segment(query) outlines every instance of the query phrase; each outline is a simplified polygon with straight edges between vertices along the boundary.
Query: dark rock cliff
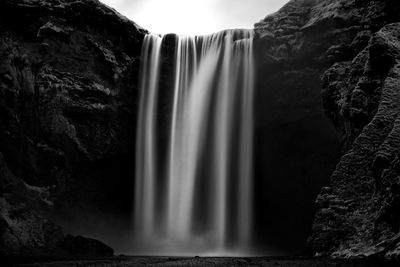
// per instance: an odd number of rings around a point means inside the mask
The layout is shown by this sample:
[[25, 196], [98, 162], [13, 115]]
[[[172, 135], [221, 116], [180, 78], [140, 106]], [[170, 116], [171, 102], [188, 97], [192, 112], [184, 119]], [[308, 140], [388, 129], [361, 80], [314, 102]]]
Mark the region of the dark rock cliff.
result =
[[[342, 157], [331, 177], [330, 185], [322, 189], [316, 201], [317, 209], [309, 244], [310, 251], [316, 255], [330, 255], [340, 257], [357, 257], [374, 256], [398, 259], [400, 250], [399, 225], [400, 227], [398, 155], [400, 147], [398, 126], [400, 81], [399, 79], [400, 27], [400, 2], [389, 0], [327, 0], [323, 1], [311, 0], [294, 0], [275, 14], [269, 16], [255, 26], [265, 71], [278, 68], [288, 71], [305, 73], [310, 71], [316, 76], [321, 76], [322, 102], [326, 114], [332, 121], [342, 138]], [[288, 85], [296, 89], [296, 83]]]
[[138, 26], [96, 0], [84, 1], [52, 0], [29, 0], [19, 1], [5, 0], [0, 2], [0, 188], [0, 250], [7, 253], [60, 254], [59, 250], [75, 255], [74, 248], [80, 247], [80, 254], [97, 255], [112, 255], [113, 251], [97, 241], [78, 237], [65, 236], [59, 227], [51, 221], [57, 220], [52, 211], [57, 210], [57, 216], [65, 215], [67, 219], [59, 219], [67, 224], [73, 223], [74, 216], [86, 216], [86, 209], [97, 210], [100, 218], [104, 211], [116, 217], [122, 214], [130, 214], [132, 190], [131, 180], [122, 177], [132, 176], [133, 142], [137, 93], [136, 88], [141, 46], [145, 31]]

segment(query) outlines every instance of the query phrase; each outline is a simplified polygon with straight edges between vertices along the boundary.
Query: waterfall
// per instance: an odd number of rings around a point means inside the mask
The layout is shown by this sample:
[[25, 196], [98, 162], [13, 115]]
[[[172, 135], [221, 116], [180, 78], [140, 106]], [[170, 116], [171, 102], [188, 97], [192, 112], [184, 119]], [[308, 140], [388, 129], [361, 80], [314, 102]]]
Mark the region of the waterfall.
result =
[[[253, 32], [249, 30], [229, 30], [206, 36], [177, 36], [175, 43], [175, 59], [168, 67], [173, 68], [174, 78], [174, 86], [170, 88], [160, 86], [160, 67], [163, 63], [162, 45], [166, 37], [150, 34], [145, 37], [142, 49], [140, 79], [140, 98], [136, 142], [135, 205], [134, 215], [135, 241], [143, 250], [147, 247], [154, 250], [155, 254], [211, 251], [224, 253], [230, 249], [247, 248], [251, 245], [253, 208], [252, 194], [253, 180], [252, 166], [253, 148], [253, 99], [254, 81]], [[160, 129], [157, 118], [159, 103], [159, 94], [164, 90], [173, 90], [171, 99], [168, 129]], [[168, 141], [164, 152], [158, 147], [157, 138], [160, 131], [167, 131]]]
[[155, 141], [156, 129], [155, 124], [156, 100], [158, 88], [161, 40], [156, 36], [150, 35], [146, 35], [144, 41], [142, 51], [143, 56], [142, 60], [140, 84], [141, 92], [137, 131], [136, 153], [135, 155], [136, 161], [135, 170], [136, 168], [135, 199], [135, 224], [140, 226], [143, 236], [151, 235], [154, 227], [155, 187], [157, 172], [156, 152]]

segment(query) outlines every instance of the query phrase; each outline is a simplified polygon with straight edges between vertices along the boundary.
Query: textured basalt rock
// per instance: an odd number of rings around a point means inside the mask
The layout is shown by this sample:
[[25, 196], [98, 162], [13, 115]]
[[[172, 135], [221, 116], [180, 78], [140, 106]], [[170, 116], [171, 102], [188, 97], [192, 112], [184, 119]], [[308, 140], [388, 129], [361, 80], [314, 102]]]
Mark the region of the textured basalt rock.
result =
[[271, 75], [269, 70], [278, 70], [281, 74], [291, 72], [285, 79], [291, 89], [297, 88], [296, 84], [289, 81], [299, 73], [311, 72], [316, 76], [321, 76], [320, 88], [322, 87], [322, 103], [326, 114], [332, 121], [341, 136], [342, 142], [342, 157], [331, 177], [330, 186], [322, 189], [316, 201], [317, 210], [311, 235], [308, 242], [310, 251], [316, 255], [329, 255], [346, 258], [351, 257], [384, 257], [392, 259], [399, 257], [399, 212], [397, 161], [399, 147], [398, 124], [398, 92], [400, 84], [398, 68], [399, 38], [400, 5], [397, 1], [317, 0], [295, 0], [290, 2], [278, 12], [269, 16], [255, 25], [257, 36], [257, 45], [265, 76]]
[[[51, 221], [53, 210], [62, 211], [72, 219], [78, 207], [84, 215], [85, 209], [78, 204], [85, 203], [92, 209], [106, 211], [113, 210], [117, 217], [120, 210], [130, 210], [131, 185], [129, 179], [120, 180], [132, 174], [132, 154], [137, 94], [136, 88], [142, 38], [146, 32], [138, 26], [96, 0], [82, 1], [52, 0], [29, 0], [19, 1], [5, 0], [0, 2], [0, 128], [1, 178], [1, 252], [6, 253], [56, 253], [58, 249], [74, 254], [69, 245], [78, 246], [84, 255], [112, 255], [112, 250], [90, 239], [65, 237], [59, 226]], [[104, 200], [113, 196], [121, 189], [121, 198], [111, 203]]]
[[[399, 230], [398, 183], [397, 162], [400, 136], [398, 118], [400, 112], [399, 105], [400, 67], [399, 63], [400, 47], [400, 23], [388, 24], [373, 35], [367, 47], [350, 62], [338, 63], [332, 66], [324, 75], [324, 94], [336, 123], [348, 125], [343, 128], [350, 144], [332, 176], [332, 181], [330, 187], [323, 190], [317, 200], [318, 210], [311, 239], [315, 251], [328, 252], [340, 257], [358, 257], [384, 254], [389, 258], [396, 257], [396, 248], [399, 244]], [[330, 239], [330, 243], [325, 242]]]

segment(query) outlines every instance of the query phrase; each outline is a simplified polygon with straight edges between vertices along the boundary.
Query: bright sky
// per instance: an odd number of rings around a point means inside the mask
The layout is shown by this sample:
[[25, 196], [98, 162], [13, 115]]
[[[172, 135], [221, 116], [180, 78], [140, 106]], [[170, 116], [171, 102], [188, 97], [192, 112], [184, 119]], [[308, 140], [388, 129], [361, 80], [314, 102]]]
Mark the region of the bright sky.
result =
[[173, 33], [194, 35], [197, 34], [206, 34], [216, 32], [224, 29], [241, 28], [253, 28], [254, 23], [262, 19], [267, 15], [276, 11], [290, 0], [99, 0], [102, 2], [115, 9], [144, 28], [154, 33]]

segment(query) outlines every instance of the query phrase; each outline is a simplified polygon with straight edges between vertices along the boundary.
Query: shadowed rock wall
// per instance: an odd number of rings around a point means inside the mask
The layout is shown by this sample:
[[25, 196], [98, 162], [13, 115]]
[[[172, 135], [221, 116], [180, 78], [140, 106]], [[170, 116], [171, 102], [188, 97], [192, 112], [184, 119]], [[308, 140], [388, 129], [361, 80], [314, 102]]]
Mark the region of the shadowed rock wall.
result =
[[[89, 227], [108, 227], [112, 229], [113, 219], [122, 220], [130, 216], [133, 188], [132, 179], [125, 179], [133, 176], [133, 153], [137, 99], [137, 80], [142, 39], [146, 31], [97, 1], [61, 1], [43, 0], [13, 1], [0, 1], [0, 117], [1, 193], [0, 200], [1, 250], [9, 252], [54, 250], [64, 235], [58, 227], [54, 225], [49, 218], [63, 223], [66, 230], [76, 229], [75, 218], [81, 225], [79, 231], [85, 233]], [[84, 241], [80, 242], [67, 238], [65, 242], [74, 246], [80, 243], [82, 248], [86, 246]], [[93, 229], [88, 235], [93, 235], [97, 229]]]
[[[399, 250], [399, 227], [397, 158], [399, 149], [397, 127], [399, 82], [398, 78], [399, 26], [396, 22], [400, 21], [400, 3], [395, 1], [356, 1], [327, 0], [323, 1], [309, 0], [293, 0], [277, 13], [267, 17], [255, 26], [259, 41], [261, 59], [265, 67], [265, 76], [269, 76], [268, 69], [280, 68], [285, 71], [291, 70], [289, 77], [278, 74], [281, 79], [289, 80], [301, 73], [311, 72], [313, 77], [321, 76], [322, 102], [326, 114], [332, 121], [341, 137], [342, 143], [342, 157], [331, 177], [330, 186], [323, 188], [317, 200], [317, 211], [309, 243], [310, 251], [319, 255], [330, 255], [344, 257], [375, 256], [397, 257]], [[288, 86], [296, 89], [298, 83], [304, 83], [302, 79]]]

